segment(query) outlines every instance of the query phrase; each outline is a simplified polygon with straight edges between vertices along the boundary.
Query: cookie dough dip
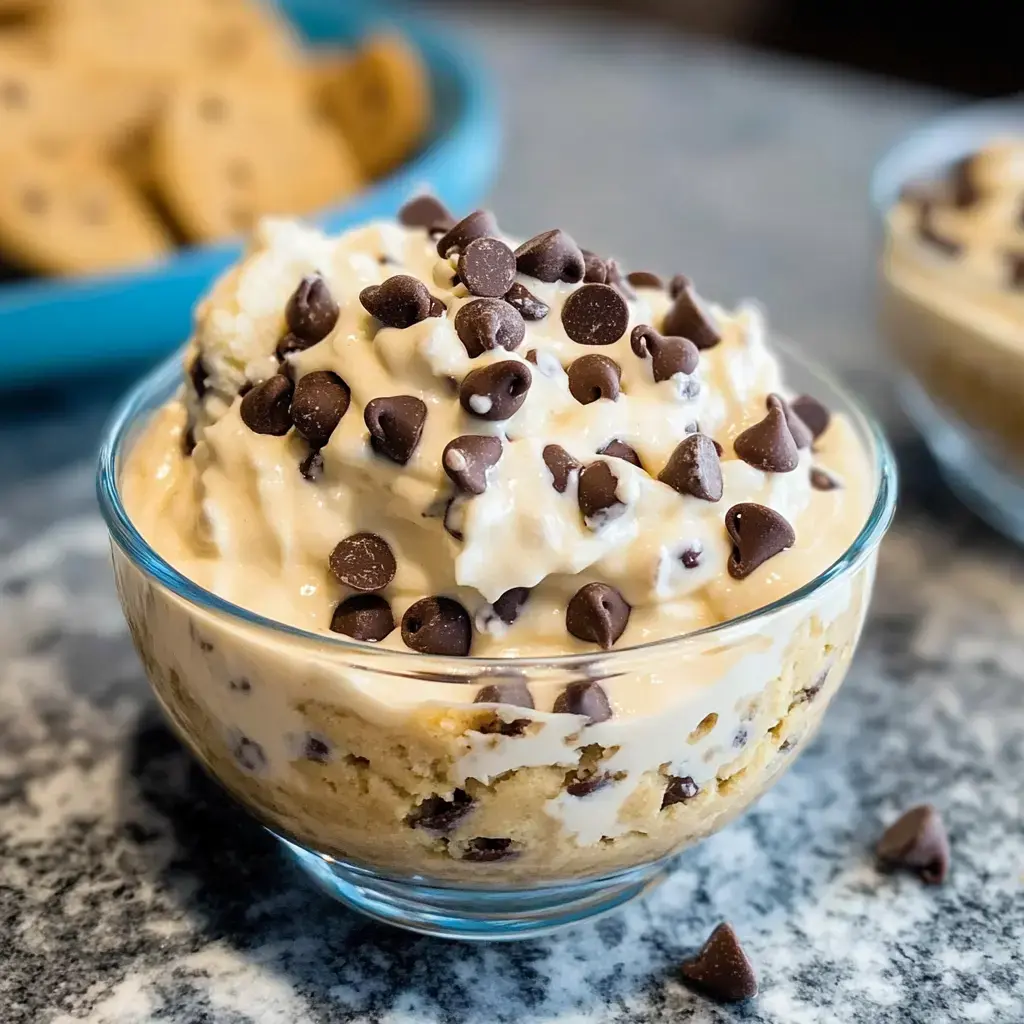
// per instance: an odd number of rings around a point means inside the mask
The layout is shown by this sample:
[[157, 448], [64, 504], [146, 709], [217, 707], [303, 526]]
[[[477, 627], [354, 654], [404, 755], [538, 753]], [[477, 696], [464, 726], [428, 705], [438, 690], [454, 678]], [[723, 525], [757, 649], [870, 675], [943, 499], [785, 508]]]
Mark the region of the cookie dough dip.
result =
[[[883, 440], [837, 387], [787, 356], [809, 391], [791, 389], [756, 307], [729, 312], [700, 300], [690, 279], [626, 271], [554, 228], [518, 244], [483, 210], [457, 221], [434, 200], [419, 198], [390, 221], [329, 237], [289, 222], [264, 221], [249, 253], [202, 301], [184, 361], [144, 384], [114, 425], [100, 481], [113, 531], [117, 582], [134, 639], [163, 707], [200, 760], [339, 897], [387, 919], [448, 934], [467, 934], [466, 919], [521, 933], [562, 920], [535, 894], [555, 885], [565, 921], [627, 898], [662, 871], [665, 857], [721, 827], [766, 789], [814, 730], [846, 671], [866, 612], [878, 543], [892, 513], [892, 469]], [[480, 905], [480, 892], [508, 894], [504, 910]]]

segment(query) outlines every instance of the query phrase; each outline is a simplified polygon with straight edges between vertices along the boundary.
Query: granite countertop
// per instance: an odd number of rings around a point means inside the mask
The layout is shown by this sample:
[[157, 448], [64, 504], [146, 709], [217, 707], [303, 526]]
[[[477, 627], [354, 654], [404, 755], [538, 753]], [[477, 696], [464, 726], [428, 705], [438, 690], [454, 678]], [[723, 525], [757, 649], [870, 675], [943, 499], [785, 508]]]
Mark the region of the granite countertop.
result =
[[[906, 478], [902, 510], [882, 552], [875, 605], [858, 658], [818, 740], [753, 812], [686, 856], [665, 886], [623, 912], [549, 939], [509, 946], [460, 946], [412, 936], [362, 920], [315, 893], [284, 864], [273, 842], [200, 775], [157, 716], [116, 604], [102, 525], [92, 497], [92, 452], [102, 418], [124, 378], [81, 382], [76, 395], [42, 390], [0, 402], [0, 949], [0, 1022], [12, 1024], [168, 1022], [178, 1024], [606, 1022], [1024, 1022], [1024, 557], [954, 503], [891, 406], [870, 313], [872, 227], [864, 196], [870, 163], [884, 144], [951, 99], [596, 19], [492, 13], [471, 6], [470, 26], [504, 87], [510, 131], [495, 203], [510, 230], [526, 232], [562, 223], [593, 247], [655, 270], [690, 272], [706, 293], [730, 301], [751, 293], [766, 301], [776, 325], [837, 367], [874, 402], [893, 430]], [[951, 831], [954, 870], [943, 888], [876, 872], [869, 852], [882, 826], [907, 806], [928, 799], [941, 808]], [[679, 986], [673, 968], [723, 918], [734, 923], [761, 975], [762, 995], [739, 1008], [715, 1008]]]

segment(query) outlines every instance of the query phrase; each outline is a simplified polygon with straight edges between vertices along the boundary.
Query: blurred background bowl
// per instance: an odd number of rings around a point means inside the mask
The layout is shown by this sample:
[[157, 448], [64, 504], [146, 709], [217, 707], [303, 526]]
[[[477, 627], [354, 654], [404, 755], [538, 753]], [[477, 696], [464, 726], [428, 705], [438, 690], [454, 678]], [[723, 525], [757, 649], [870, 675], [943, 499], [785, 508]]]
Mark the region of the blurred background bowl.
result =
[[[73, 279], [34, 278], [0, 283], [0, 388], [10, 388], [99, 369], [111, 363], [120, 367], [151, 362], [180, 344], [190, 334], [192, 306], [214, 277], [237, 259], [243, 242], [236, 240], [227, 243], [183, 248], [167, 260], [132, 271]], [[432, 95], [432, 121], [426, 140], [412, 159], [356, 196], [306, 219], [332, 232], [374, 218], [392, 216], [407, 198], [422, 191], [432, 192], [456, 213], [471, 208], [487, 193], [497, 166], [501, 134], [496, 103], [487, 76], [459, 40], [451, 40], [426, 24], [390, 14], [375, 0], [279, 0], [278, 6], [308, 46], [349, 45], [380, 28], [394, 27], [418, 49], [429, 73]]]

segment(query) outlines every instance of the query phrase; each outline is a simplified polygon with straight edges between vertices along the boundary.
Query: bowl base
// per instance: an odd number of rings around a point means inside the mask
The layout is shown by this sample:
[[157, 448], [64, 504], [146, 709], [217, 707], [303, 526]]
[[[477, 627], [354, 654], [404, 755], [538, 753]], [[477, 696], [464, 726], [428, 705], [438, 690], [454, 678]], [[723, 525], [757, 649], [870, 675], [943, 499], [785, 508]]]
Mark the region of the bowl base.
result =
[[903, 373], [898, 380], [898, 392], [905, 412], [921, 433], [938, 466], [944, 480], [963, 503], [991, 526], [1020, 544], [1024, 544], [1024, 473], [1019, 473], [993, 455], [991, 448], [973, 431], [935, 403], [912, 377]]
[[668, 861], [644, 865], [613, 876], [534, 889], [508, 890], [446, 888], [422, 883], [383, 878], [370, 871], [306, 849], [282, 837], [276, 836], [296, 863], [319, 888], [348, 907], [378, 921], [424, 935], [467, 941], [506, 941], [534, 938], [616, 910], [660, 883], [668, 873]]

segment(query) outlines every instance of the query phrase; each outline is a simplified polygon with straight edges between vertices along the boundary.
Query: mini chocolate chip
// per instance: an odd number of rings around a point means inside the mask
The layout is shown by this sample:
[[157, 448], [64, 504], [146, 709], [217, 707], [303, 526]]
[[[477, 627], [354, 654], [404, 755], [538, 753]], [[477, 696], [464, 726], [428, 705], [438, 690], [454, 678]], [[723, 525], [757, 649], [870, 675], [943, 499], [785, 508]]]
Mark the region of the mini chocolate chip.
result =
[[626, 302], [619, 292], [609, 285], [601, 284], [584, 284], [567, 298], [563, 306], [561, 317], [562, 323], [568, 337], [579, 344], [592, 345], [607, 345], [616, 342], [623, 334], [628, 326], [629, 312]]
[[585, 585], [568, 602], [566, 614], [566, 628], [570, 634], [581, 640], [595, 643], [607, 651], [620, 638], [628, 623], [631, 608], [617, 589], [604, 583], [596, 582]]
[[699, 953], [694, 957], [684, 961], [679, 970], [685, 983], [718, 1002], [729, 1003], [742, 1001], [757, 995], [758, 983], [753, 966], [743, 950], [733, 929], [726, 923], [721, 923], [715, 929]]
[[840, 484], [838, 480], [825, 470], [818, 467], [812, 467], [810, 471], [810, 482], [813, 489], [820, 491], [828, 491], [840, 489]]
[[573, 797], [581, 798], [589, 795], [607, 786], [613, 781], [611, 775], [607, 773], [597, 773], [581, 776], [577, 773], [572, 773], [571, 780], [566, 785], [566, 792]]
[[500, 421], [510, 419], [524, 403], [532, 382], [532, 375], [526, 363], [518, 360], [505, 360], [472, 370], [464, 379], [459, 389], [460, 403], [465, 411], [475, 417], [490, 421]]
[[962, 252], [963, 246], [961, 242], [946, 235], [937, 229], [934, 223], [934, 207], [932, 203], [927, 202], [918, 207], [917, 232], [920, 239], [949, 257], [956, 257]]
[[782, 410], [791, 434], [798, 449], [810, 448], [814, 437], [810, 428], [783, 397], [777, 394], [770, 394], [767, 400], [767, 408], [771, 409], [774, 404], [778, 404]]
[[398, 213], [398, 220], [404, 227], [430, 229], [443, 225], [445, 230], [449, 228], [455, 223], [452, 215], [439, 199], [427, 194], [423, 194], [408, 201], [401, 207]]
[[771, 508], [756, 503], [746, 502], [732, 506], [725, 515], [725, 526], [728, 534], [733, 543], [733, 549], [728, 562], [728, 570], [733, 579], [743, 580], [765, 562], [793, 545], [796, 539], [793, 528], [785, 518]]
[[455, 253], [459, 253], [465, 250], [469, 244], [479, 238], [496, 236], [499, 232], [497, 223], [492, 213], [485, 210], [476, 210], [452, 226], [437, 242], [437, 252], [443, 259]]
[[941, 884], [947, 876], [950, 863], [950, 850], [948, 836], [938, 811], [932, 805], [922, 805], [909, 810], [887, 829], [877, 845], [877, 855], [883, 866], [904, 868], [915, 871], [926, 884]]
[[699, 351], [696, 345], [685, 337], [665, 337], [648, 325], [641, 324], [633, 328], [630, 337], [631, 349], [641, 359], [651, 356], [654, 382], [668, 381], [675, 373], [692, 374], [699, 364]]
[[746, 463], [765, 472], [789, 472], [796, 469], [799, 464], [799, 452], [781, 404], [775, 396], [769, 396], [768, 412], [765, 418], [742, 432], [734, 439], [733, 446], [736, 454]]
[[662, 327], [663, 334], [688, 338], [700, 350], [712, 348], [720, 343], [721, 335], [710, 316], [695, 295], [691, 285], [687, 284], [675, 295], [673, 304], [666, 314]]
[[499, 618], [507, 625], [513, 625], [517, 620], [520, 612], [530, 596], [530, 588], [524, 587], [515, 587], [504, 592], [492, 603], [492, 608]]
[[638, 454], [634, 448], [621, 440], [615, 439], [610, 442], [598, 450], [598, 453], [610, 457], [621, 459], [635, 466], [640, 469], [644, 468], [641, 460]]
[[368, 594], [362, 593], [350, 596], [340, 603], [335, 609], [330, 627], [331, 631], [349, 636], [355, 639], [368, 642], [381, 642], [395, 629], [395, 622], [389, 602], [379, 594]]
[[520, 283], [516, 282], [509, 289], [504, 297], [504, 301], [518, 311], [525, 321], [538, 321], [544, 319], [550, 311], [550, 307], [538, 298]]
[[446, 834], [453, 830], [456, 825], [472, 808], [473, 800], [464, 790], [456, 789], [453, 793], [451, 799], [447, 800], [439, 796], [431, 796], [424, 799], [405, 819], [406, 825], [441, 834]]
[[506, 704], [518, 707], [533, 709], [535, 705], [532, 695], [526, 682], [522, 680], [507, 680], [483, 686], [478, 692], [473, 703], [497, 703]]
[[207, 389], [207, 372], [200, 355], [197, 355], [190, 366], [189, 373], [189, 377], [198, 398], [203, 398]]
[[580, 473], [578, 488], [578, 504], [588, 526], [597, 528], [624, 512], [626, 507], [617, 495], [618, 480], [607, 462], [599, 461], [586, 466]]
[[401, 465], [405, 465], [409, 461], [419, 442], [427, 414], [427, 407], [421, 399], [406, 395], [372, 399], [364, 409], [364, 421], [370, 433], [370, 444], [377, 453]]
[[698, 786], [690, 776], [670, 776], [663, 797], [661, 806], [662, 810], [670, 806], [690, 800], [696, 797], [700, 791]]
[[801, 395], [790, 402], [790, 407], [807, 427], [815, 440], [824, 433], [830, 422], [830, 413], [827, 407], [810, 395]]
[[509, 859], [516, 857], [518, 852], [512, 848], [512, 840], [508, 838], [477, 837], [470, 840], [464, 848], [461, 860], [476, 863], [485, 863]]
[[627, 274], [627, 279], [635, 288], [643, 288], [664, 289], [664, 283], [661, 277], [653, 272], [643, 271], [634, 271]]
[[302, 476], [307, 480], [311, 482], [315, 482], [322, 478], [324, 467], [323, 457], [319, 450], [313, 450], [302, 461], [299, 466]]
[[[612, 717], [612, 710], [605, 691], [598, 683], [589, 681], [580, 681], [568, 684], [555, 700], [553, 707], [555, 713], [582, 715], [587, 717], [591, 725], [606, 721]], [[604, 586], [601, 584], [592, 584], [591, 586]]]
[[368, 532], [360, 532], [347, 537], [336, 545], [329, 558], [330, 569], [335, 577], [342, 583], [356, 590], [365, 592], [381, 590], [393, 581], [396, 571], [396, 562], [390, 545], [378, 535]]
[[693, 286], [690, 278], [686, 274], [677, 273], [669, 280], [668, 291], [671, 299], [675, 300], [680, 294]]
[[513, 307], [501, 299], [489, 298], [477, 298], [460, 307], [454, 319], [455, 330], [470, 358], [476, 358], [485, 351], [501, 348], [510, 351], [515, 350], [521, 343], [525, 335], [526, 326], [522, 317]]
[[716, 502], [721, 499], [724, 491], [720, 460], [713, 441], [705, 435], [697, 433], [688, 436], [674, 449], [665, 467], [658, 475], [658, 480], [684, 495], [689, 495], [705, 501]]
[[582, 468], [582, 464], [563, 448], [556, 444], [545, 445], [542, 455], [544, 462], [552, 476], [552, 484], [557, 493], [564, 493], [567, 489], [571, 473], [578, 472]]
[[489, 435], [462, 435], [449, 442], [443, 450], [442, 465], [446, 474], [462, 492], [475, 495], [482, 494], [487, 486], [487, 470], [497, 464], [502, 454], [502, 442], [498, 437]]
[[688, 546], [681, 554], [679, 558], [685, 569], [693, 569], [699, 566], [703, 549], [703, 545], [698, 541]]
[[379, 285], [368, 286], [360, 292], [359, 299], [364, 308], [386, 327], [404, 329], [430, 317], [433, 297], [421, 281], [409, 275], [401, 274], [389, 278]]
[[348, 385], [335, 373], [325, 370], [310, 372], [301, 378], [295, 386], [291, 406], [291, 418], [296, 429], [316, 450], [325, 446], [348, 409], [351, 395]]
[[303, 757], [308, 760], [318, 763], [325, 764], [330, 760], [331, 746], [325, 740], [312, 734], [307, 733], [304, 740], [303, 749]]
[[516, 259], [511, 249], [498, 239], [487, 237], [477, 239], [468, 244], [459, 259], [458, 270], [460, 278], [472, 295], [502, 299], [516, 278]]
[[325, 338], [335, 326], [339, 317], [339, 307], [323, 277], [317, 273], [304, 277], [288, 301], [285, 310], [286, 323], [292, 335], [301, 342], [303, 348], [309, 347]]
[[585, 268], [583, 253], [572, 238], [560, 229], [553, 229], [535, 236], [518, 247], [515, 252], [518, 272], [548, 283], [559, 281], [577, 283], [583, 279]]
[[461, 657], [469, 655], [472, 638], [472, 626], [469, 615], [460, 603], [450, 598], [439, 596], [423, 598], [410, 606], [403, 617], [401, 627], [403, 640], [407, 646], [420, 653]]
[[621, 367], [615, 361], [608, 357], [598, 354], [587, 354], [573, 361], [567, 369], [569, 391], [580, 404], [586, 405], [601, 399], [616, 400], [620, 392]]
[[232, 753], [236, 761], [246, 770], [250, 772], [260, 772], [267, 766], [267, 760], [264, 750], [259, 743], [239, 734], [233, 744]]
[[293, 384], [289, 378], [281, 374], [275, 374], [262, 383], [249, 390], [241, 400], [240, 415], [243, 422], [249, 429], [258, 434], [280, 436], [287, 434], [292, 425], [291, 417], [289, 412], [293, 391]]

